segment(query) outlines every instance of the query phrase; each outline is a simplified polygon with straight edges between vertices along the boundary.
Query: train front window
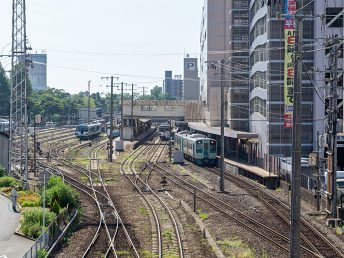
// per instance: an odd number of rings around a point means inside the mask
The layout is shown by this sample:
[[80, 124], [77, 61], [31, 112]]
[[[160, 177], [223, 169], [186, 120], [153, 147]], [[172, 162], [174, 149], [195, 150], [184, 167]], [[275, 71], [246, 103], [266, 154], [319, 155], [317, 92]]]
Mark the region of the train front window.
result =
[[159, 132], [165, 132], [169, 130], [169, 128], [165, 127], [160, 127], [159, 130]]
[[78, 128], [77, 126], [77, 131], [84, 132], [84, 131], [88, 131], [88, 130], [87, 126], [79, 126]]
[[202, 141], [197, 141], [196, 144], [196, 153], [202, 153], [203, 150], [202, 145]]
[[216, 151], [216, 142], [213, 140], [211, 140], [210, 143], [210, 153], [215, 153]]

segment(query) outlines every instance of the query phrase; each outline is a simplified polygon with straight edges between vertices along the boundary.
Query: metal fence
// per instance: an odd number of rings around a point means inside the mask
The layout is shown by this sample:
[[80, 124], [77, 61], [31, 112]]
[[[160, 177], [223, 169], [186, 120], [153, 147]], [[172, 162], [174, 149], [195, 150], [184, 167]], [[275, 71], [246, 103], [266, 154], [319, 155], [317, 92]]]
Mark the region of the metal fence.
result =
[[64, 209], [58, 214], [58, 215], [48, 226], [24, 255], [23, 258], [34, 258], [38, 257], [38, 254], [39, 250], [43, 250], [44, 249], [46, 250], [53, 245], [65, 228], [71, 218], [68, 213], [68, 207]]

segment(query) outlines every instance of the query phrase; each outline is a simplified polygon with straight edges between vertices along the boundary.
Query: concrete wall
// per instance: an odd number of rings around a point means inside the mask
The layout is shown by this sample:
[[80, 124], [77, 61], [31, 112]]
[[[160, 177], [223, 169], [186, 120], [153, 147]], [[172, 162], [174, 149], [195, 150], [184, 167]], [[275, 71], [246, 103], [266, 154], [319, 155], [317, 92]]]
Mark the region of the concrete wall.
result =
[[[312, 192], [303, 188], [301, 188], [301, 200], [315, 207], [317, 206], [317, 200], [314, 192]], [[284, 181], [280, 181], [280, 186], [286, 193], [290, 194], [289, 191], [289, 186], [291, 185]], [[325, 210], [326, 208], [326, 201], [325, 199], [321, 199], [320, 202], [320, 210]]]
[[188, 58], [184, 58], [184, 100], [198, 100], [200, 97], [200, 84], [198, 74], [198, 65], [197, 58], [193, 58], [187, 57]]
[[7, 169], [8, 167], [8, 156], [9, 140], [8, 136], [1, 134], [0, 135], [0, 165], [1, 165]]

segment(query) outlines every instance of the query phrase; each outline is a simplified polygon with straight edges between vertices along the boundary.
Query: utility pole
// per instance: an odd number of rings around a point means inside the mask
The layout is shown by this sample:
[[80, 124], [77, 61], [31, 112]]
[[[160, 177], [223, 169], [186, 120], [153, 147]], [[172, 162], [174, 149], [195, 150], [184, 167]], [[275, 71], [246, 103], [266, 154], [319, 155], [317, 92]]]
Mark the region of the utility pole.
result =
[[88, 84], [88, 124], [90, 124], [90, 119], [91, 121], [90, 116], [90, 99], [91, 95], [90, 90], [91, 81], [89, 79]]
[[114, 113], [113, 106], [113, 76], [111, 76], [111, 94], [110, 115], [110, 136], [109, 134], [110, 140], [110, 146], [109, 161], [112, 162], [113, 160], [113, 129], [114, 131], [113, 124], [113, 111]]
[[337, 121], [338, 109], [337, 104], [338, 68], [338, 46], [340, 43], [339, 37], [332, 37], [326, 40], [325, 45], [332, 48], [332, 50], [330, 53], [330, 57], [329, 64], [331, 72], [330, 83], [330, 87], [328, 96], [329, 100], [329, 104], [326, 110], [327, 116], [327, 131], [328, 143], [327, 158], [328, 156], [327, 165], [327, 169], [330, 181], [330, 186], [328, 190], [331, 194], [329, 203], [331, 207], [331, 214], [333, 218], [337, 218], [337, 202], [337, 184], [336, 186], [337, 172]]
[[301, 102], [302, 98], [302, 56], [301, 56], [303, 37], [303, 0], [299, 0], [296, 2], [295, 25], [295, 40], [294, 69], [295, 73], [294, 78], [293, 103], [293, 116], [292, 139], [292, 169], [291, 192], [291, 218], [290, 241], [289, 253], [291, 258], [300, 258], [300, 209], [301, 165], [301, 114], [302, 106]]
[[113, 160], [112, 156], [113, 154], [113, 132], [114, 128], [113, 121], [113, 114], [114, 110], [113, 105], [113, 92], [114, 82], [114, 78], [117, 78], [118, 80], [118, 77], [110, 76], [112, 77], [105, 77], [101, 77], [101, 79], [108, 79], [110, 78], [111, 82], [110, 87], [111, 87], [111, 91], [110, 96], [111, 94], [110, 112], [110, 131], [109, 136], [110, 146], [109, 157], [108, 157], [110, 162], [114, 161]]
[[321, 198], [320, 192], [321, 194], [320, 187], [320, 159], [319, 142], [319, 138], [320, 134], [318, 130], [317, 132], [316, 147], [317, 158], [316, 163], [317, 166], [316, 167], [317, 172], [316, 175], [317, 179], [316, 183], [317, 193], [316, 191], [317, 203], [317, 211], [320, 211], [320, 196]]
[[131, 103], [131, 142], [133, 141], [134, 129], [134, 123], [133, 114], [134, 98], [134, 84], [130, 85], [132, 86]]
[[221, 131], [221, 139], [220, 137], [221, 145], [221, 163], [220, 168], [221, 166], [220, 181], [220, 192], [224, 192], [225, 191], [224, 180], [224, 172], [225, 168], [224, 159], [224, 147], [225, 143], [224, 132], [224, 115], [225, 109], [224, 90], [224, 64], [225, 60], [223, 58], [221, 61], [221, 125], [220, 123]]
[[124, 113], [123, 104], [123, 88], [124, 84], [125, 83], [121, 82], [121, 128], [120, 135], [120, 139], [123, 140], [123, 111]]
[[34, 119], [34, 132], [33, 136], [34, 144], [34, 150], [33, 155], [34, 155], [33, 159], [34, 157], [33, 166], [34, 173], [35, 177], [37, 175], [36, 170], [36, 160], [37, 162], [36, 155], [37, 148], [36, 129], [36, 119]]
[[169, 121], [169, 140], [168, 138], [169, 142], [169, 159], [171, 163], [172, 160], [172, 156], [171, 158], [172, 154], [172, 148], [171, 144], [172, 132], [172, 126], [171, 128], [172, 124], [171, 126], [172, 120], [170, 116]]

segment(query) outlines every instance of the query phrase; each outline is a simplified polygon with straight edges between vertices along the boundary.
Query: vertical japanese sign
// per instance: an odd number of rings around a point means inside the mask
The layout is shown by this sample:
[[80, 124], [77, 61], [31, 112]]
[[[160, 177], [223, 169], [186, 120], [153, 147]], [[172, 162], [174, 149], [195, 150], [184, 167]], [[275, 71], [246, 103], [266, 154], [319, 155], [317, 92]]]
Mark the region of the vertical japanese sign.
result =
[[294, 79], [294, 65], [293, 58], [294, 60], [295, 38], [295, 17], [294, 17], [296, 9], [296, 0], [285, 0], [285, 20], [284, 24], [285, 46], [284, 76], [284, 124], [285, 128], [291, 128], [293, 119], [293, 101]]

